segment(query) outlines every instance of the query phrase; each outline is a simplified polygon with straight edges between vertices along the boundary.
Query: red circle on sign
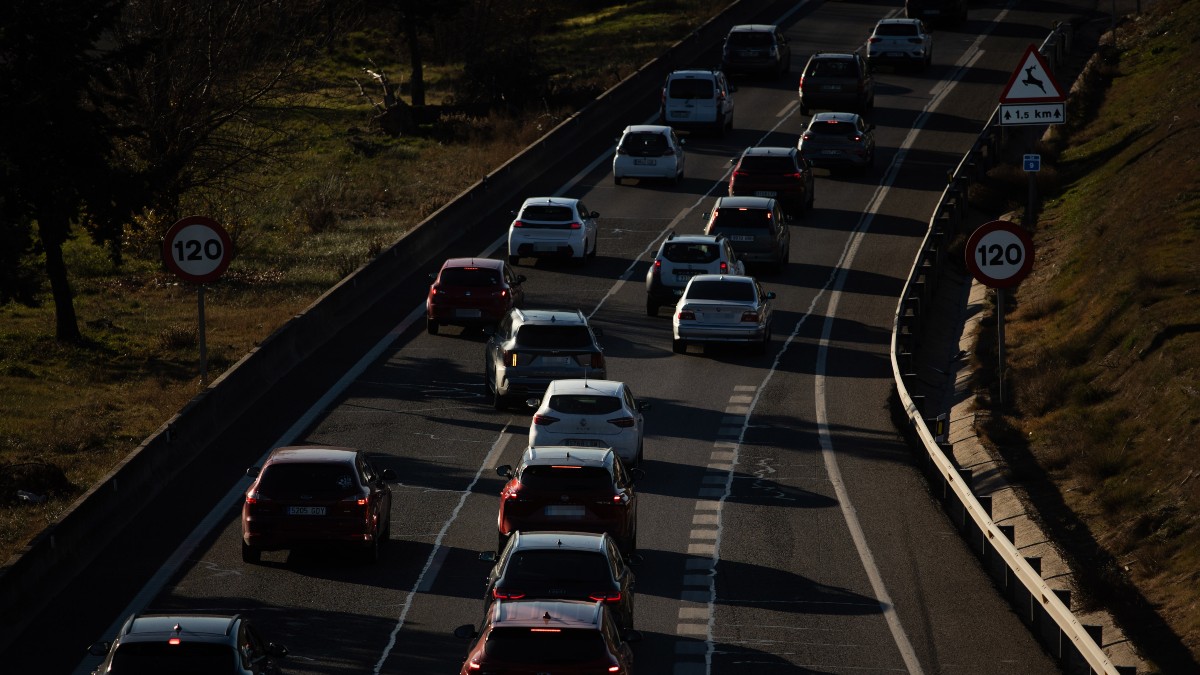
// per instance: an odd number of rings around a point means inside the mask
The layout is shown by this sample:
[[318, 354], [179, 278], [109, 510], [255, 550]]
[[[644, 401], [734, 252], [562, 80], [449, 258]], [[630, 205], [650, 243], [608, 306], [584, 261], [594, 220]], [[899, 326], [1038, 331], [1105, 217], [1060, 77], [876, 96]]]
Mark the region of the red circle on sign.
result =
[[205, 283], [216, 280], [226, 271], [232, 258], [233, 248], [231, 240], [225, 229], [213, 219], [205, 216], [190, 216], [181, 219], [170, 228], [164, 236], [162, 254], [164, 263], [167, 268], [186, 281], [194, 283]]
[[1034, 246], [1031, 237], [1019, 224], [996, 220], [982, 225], [969, 236], [964, 251], [966, 265], [975, 279], [992, 288], [1004, 288], [1016, 285], [1028, 275], [1032, 268], [1034, 260]]

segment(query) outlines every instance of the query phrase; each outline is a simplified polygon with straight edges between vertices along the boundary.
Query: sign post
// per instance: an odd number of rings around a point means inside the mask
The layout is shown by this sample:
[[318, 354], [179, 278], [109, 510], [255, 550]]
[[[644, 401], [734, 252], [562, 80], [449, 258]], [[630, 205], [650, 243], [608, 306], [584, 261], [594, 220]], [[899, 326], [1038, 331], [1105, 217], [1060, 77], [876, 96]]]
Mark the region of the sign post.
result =
[[981, 283], [996, 290], [998, 354], [999, 367], [998, 376], [998, 403], [1003, 404], [1003, 379], [1005, 363], [1004, 306], [1004, 290], [1019, 283], [1031, 271], [1034, 260], [1034, 249], [1032, 239], [1022, 227], [1011, 222], [996, 220], [982, 225], [968, 237], [965, 248], [965, 262], [973, 277]]
[[177, 221], [164, 235], [162, 255], [165, 266], [183, 280], [197, 285], [198, 333], [201, 383], [206, 387], [208, 383], [207, 365], [204, 284], [217, 279], [225, 272], [232, 258], [233, 250], [231, 239], [225, 229], [213, 219], [203, 216], [189, 216]]
[[[1028, 151], [1033, 153], [1035, 140], [1035, 126], [1061, 124], [1065, 122], [1065, 94], [1046, 62], [1035, 46], [1030, 44], [1000, 97], [1000, 113], [999, 118], [1001, 126], [1025, 126], [1029, 128]], [[1040, 167], [1040, 155], [1025, 154], [1026, 170], [1028, 174], [1029, 198], [1026, 211], [1025, 221], [1031, 225], [1036, 219], [1036, 172]], [[1035, 168], [1029, 169], [1029, 157], [1036, 157], [1038, 162]]]

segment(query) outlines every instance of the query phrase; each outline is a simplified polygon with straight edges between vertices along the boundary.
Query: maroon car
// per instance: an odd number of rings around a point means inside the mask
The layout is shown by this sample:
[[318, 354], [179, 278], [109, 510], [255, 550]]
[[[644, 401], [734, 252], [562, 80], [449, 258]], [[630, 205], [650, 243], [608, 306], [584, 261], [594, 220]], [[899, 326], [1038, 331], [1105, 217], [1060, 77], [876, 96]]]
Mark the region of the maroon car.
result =
[[497, 473], [509, 479], [501, 491], [498, 518], [498, 551], [502, 551], [512, 533], [519, 530], [560, 530], [582, 532], [607, 532], [616, 540], [621, 551], [627, 556], [636, 550], [637, 527], [634, 476], [639, 470], [628, 470], [611, 448], [549, 446], [527, 449], [516, 469], [506, 464], [497, 468]]
[[384, 481], [395, 479], [395, 474], [391, 469], [377, 470], [361, 451], [351, 448], [329, 447], [280, 447], [271, 452], [262, 467], [251, 467], [246, 474], [256, 479], [245, 494], [242, 512], [242, 557], [245, 562], [259, 562], [262, 551], [288, 549], [314, 545], [343, 544], [358, 548], [370, 562], [378, 560], [381, 546], [389, 538], [392, 492]]
[[512, 307], [521, 307], [524, 302], [523, 283], [527, 277], [515, 273], [509, 264], [501, 260], [486, 258], [453, 258], [446, 261], [437, 275], [431, 275], [432, 282], [427, 299], [427, 329], [430, 334], [437, 334], [441, 325], [455, 325], [467, 327], [480, 327], [496, 324]]
[[775, 198], [789, 217], [798, 218], [813, 205], [815, 194], [814, 178], [809, 162], [800, 155], [795, 147], [747, 147], [732, 171], [728, 186], [728, 195], [733, 196], [751, 196]]

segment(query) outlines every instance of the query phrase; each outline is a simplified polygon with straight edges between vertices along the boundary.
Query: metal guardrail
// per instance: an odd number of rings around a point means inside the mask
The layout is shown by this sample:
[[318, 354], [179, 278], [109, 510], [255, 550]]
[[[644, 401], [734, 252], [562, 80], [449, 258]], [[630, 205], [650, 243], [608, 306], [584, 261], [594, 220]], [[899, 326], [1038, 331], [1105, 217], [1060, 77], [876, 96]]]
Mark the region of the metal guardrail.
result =
[[[949, 247], [965, 218], [967, 206], [967, 189], [997, 158], [999, 111], [998, 105], [974, 144], [950, 176], [906, 282], [894, 319], [890, 354], [899, 400], [925, 451], [922, 461], [933, 490], [992, 578], [1036, 637], [1067, 673], [1118, 675], [1134, 675], [1136, 668], [1114, 666], [1099, 646], [1100, 627], [1082, 625], [1070, 610], [1067, 593], [1051, 589], [1013, 543], [1012, 526], [998, 526], [991, 518], [991, 496], [976, 496], [969, 487], [970, 471], [959, 469], [951, 458], [952, 448], [936, 440], [921, 409], [922, 397], [911, 395], [906, 384], [916, 379], [912, 362], [926, 308], [931, 306]], [[1058, 70], [1071, 45], [1070, 25], [1058, 24], [1038, 49], [1052, 70]]]

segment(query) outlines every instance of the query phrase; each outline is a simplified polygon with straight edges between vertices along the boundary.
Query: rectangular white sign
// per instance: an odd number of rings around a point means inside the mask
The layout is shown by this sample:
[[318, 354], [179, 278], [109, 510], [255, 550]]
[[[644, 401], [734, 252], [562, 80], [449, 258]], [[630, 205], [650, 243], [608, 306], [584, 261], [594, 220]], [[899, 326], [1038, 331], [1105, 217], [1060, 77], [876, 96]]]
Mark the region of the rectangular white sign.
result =
[[1000, 122], [1001, 126], [1018, 125], [1053, 125], [1065, 123], [1065, 103], [1036, 103], [1032, 104], [1000, 104]]

